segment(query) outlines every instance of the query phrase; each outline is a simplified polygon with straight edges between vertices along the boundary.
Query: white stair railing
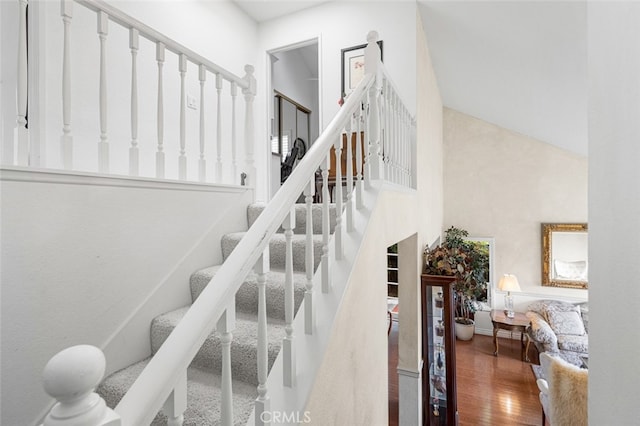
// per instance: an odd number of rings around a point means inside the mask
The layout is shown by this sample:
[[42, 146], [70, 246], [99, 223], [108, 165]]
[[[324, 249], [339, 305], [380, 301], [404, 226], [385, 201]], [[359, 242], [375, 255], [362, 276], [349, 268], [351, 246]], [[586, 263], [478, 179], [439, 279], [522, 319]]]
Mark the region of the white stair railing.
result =
[[[63, 168], [67, 170], [97, 172], [103, 174], [127, 174], [134, 177], [140, 176], [144, 165], [145, 177], [231, 184], [240, 184], [240, 172], [247, 173], [250, 186], [255, 186], [253, 105], [256, 89], [253, 67], [245, 66], [245, 76], [238, 76], [140, 22], [111, 5], [101, 0], [60, 0], [63, 31], [62, 60], [62, 133], [60, 147], [60, 164], [55, 164], [55, 158], [49, 158], [48, 164], [37, 165], [41, 168]], [[99, 67], [95, 108], [98, 113], [98, 128], [88, 135], [72, 134], [78, 130], [72, 128], [72, 94], [75, 81], [71, 75], [83, 75], [87, 70], [72, 71], [73, 56], [72, 41], [75, 27], [72, 23], [76, 3], [96, 13]], [[1, 142], [10, 145], [4, 152], [18, 153], [3, 161], [12, 166], [35, 166], [36, 151], [30, 147], [27, 117], [27, 104], [35, 101], [28, 98], [27, 45], [27, 0], [16, 0], [19, 4], [18, 58], [16, 139]], [[116, 107], [121, 110], [130, 109], [128, 122], [115, 122], [107, 113], [115, 109], [106, 102], [114, 80], [110, 72], [118, 61], [108, 56], [109, 32], [111, 23], [121, 27], [130, 33], [128, 46], [122, 46], [122, 51], [129, 50], [131, 73], [129, 102]], [[187, 133], [187, 94], [186, 87], [190, 63], [197, 67], [200, 86], [199, 134], [192, 136], [199, 141], [197, 152], [189, 152], [191, 133]], [[139, 117], [140, 111], [149, 111], [139, 104], [151, 96], [141, 97], [140, 83], [157, 78], [155, 129], [145, 127], [146, 134], [141, 134], [141, 124], [150, 122], [151, 117]], [[138, 58], [148, 57], [139, 53], [143, 47], [140, 38], [150, 41], [155, 48], [157, 75], [141, 76], [138, 71], [145, 68]], [[94, 166], [79, 163], [75, 141], [88, 139], [96, 140]], [[172, 120], [165, 114], [168, 83], [178, 84], [179, 116]], [[205, 91], [209, 75], [215, 86], [217, 112], [215, 117], [205, 115]], [[157, 145], [155, 158], [141, 158], [140, 140], [150, 141], [155, 139]], [[242, 90], [246, 104], [243, 129], [239, 132], [237, 128], [242, 122], [236, 111], [237, 89]], [[237, 155], [238, 134], [243, 130], [245, 142], [245, 163], [239, 171]], [[176, 158], [169, 157], [167, 131], [177, 129]], [[126, 145], [114, 138], [112, 129], [130, 128], [130, 140]], [[177, 56], [178, 66], [175, 72], [164, 68], [167, 51]], [[128, 149], [128, 165], [119, 166], [114, 161], [120, 149]], [[215, 153], [215, 172], [207, 176], [206, 154]], [[177, 175], [168, 175], [167, 161], [176, 163]], [[215, 134], [207, 135], [204, 130], [212, 117]], [[88, 58], [93, 52], [83, 52]]]
[[[234, 297], [250, 270], [255, 269], [258, 276], [257, 374], [258, 382], [254, 417], [256, 426], [268, 424], [268, 417], [261, 414], [274, 410], [267, 385], [268, 352], [267, 348], [266, 275], [269, 269], [269, 240], [282, 225], [286, 241], [285, 320], [286, 335], [283, 342], [281, 383], [289, 389], [296, 388], [299, 373], [296, 368], [295, 339], [293, 323], [294, 302], [293, 291], [293, 250], [292, 237], [295, 226], [295, 204], [301, 193], [305, 194], [307, 224], [306, 233], [306, 286], [304, 308], [305, 314], [304, 337], [314, 336], [313, 318], [316, 301], [322, 297], [331, 297], [331, 262], [338, 259], [343, 233], [353, 232], [342, 227], [344, 211], [351, 203], [361, 210], [363, 190], [356, 189], [373, 176], [384, 178], [383, 154], [390, 148], [380, 148], [380, 135], [387, 133], [378, 125], [386, 122], [378, 117], [377, 101], [384, 96], [382, 79], [386, 72], [381, 68], [380, 53], [376, 32], [369, 33], [365, 60], [374, 61], [358, 86], [350, 95], [340, 110], [238, 244], [174, 330], [153, 357], [114, 410], [105, 412], [103, 418], [86, 425], [117, 425], [136, 426], [149, 424], [163, 406], [171, 424], [182, 424], [186, 401], [186, 370], [209, 334], [215, 329], [221, 334], [223, 352], [221, 422], [224, 426], [233, 424], [231, 361], [229, 352], [235, 320]], [[313, 289], [311, 276], [313, 267], [311, 196], [317, 168], [322, 170], [322, 255], [320, 271], [321, 293]], [[331, 257], [329, 231], [330, 219], [328, 166], [333, 148], [335, 149], [335, 182], [336, 224], [334, 233], [335, 259]], [[356, 170], [346, 166], [348, 176], [343, 178], [341, 160], [344, 154], [350, 163], [354, 154], [342, 153], [343, 140], [347, 141], [347, 151], [353, 150], [352, 140], [356, 141]], [[392, 148], [397, 143], [411, 143], [405, 138], [389, 139], [385, 142]], [[57, 397], [62, 393], [50, 386], [44, 386], [51, 396]], [[362, 131], [367, 142], [362, 153]], [[396, 167], [396, 162], [390, 155], [389, 163]], [[59, 376], [64, 377], [70, 371], [61, 371]], [[94, 374], [101, 377], [103, 368]], [[348, 205], [343, 208], [343, 197]]]

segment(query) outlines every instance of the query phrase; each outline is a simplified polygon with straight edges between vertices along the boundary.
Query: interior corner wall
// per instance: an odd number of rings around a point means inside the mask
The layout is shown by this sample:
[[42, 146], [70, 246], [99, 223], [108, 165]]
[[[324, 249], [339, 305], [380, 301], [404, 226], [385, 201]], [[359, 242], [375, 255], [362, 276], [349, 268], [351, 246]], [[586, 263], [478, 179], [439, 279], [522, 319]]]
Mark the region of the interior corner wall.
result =
[[[446, 108], [444, 115], [444, 227], [456, 226], [467, 230], [471, 236], [495, 238], [495, 277], [508, 273], [515, 274], [518, 278], [523, 294], [536, 298], [556, 297], [583, 300], [588, 298], [588, 290], [547, 287], [541, 286], [541, 222], [587, 222], [587, 158], [505, 129], [451, 109]], [[530, 299], [525, 297], [515, 297], [516, 310], [524, 311]]]
[[589, 335], [589, 425], [609, 424], [628, 425], [637, 424], [640, 414], [638, 399], [640, 344], [637, 331], [640, 326], [638, 307], [640, 303], [640, 192], [640, 144], [638, 138], [640, 134], [640, 49], [640, 2], [588, 2], [589, 148], [589, 282], [590, 302]]

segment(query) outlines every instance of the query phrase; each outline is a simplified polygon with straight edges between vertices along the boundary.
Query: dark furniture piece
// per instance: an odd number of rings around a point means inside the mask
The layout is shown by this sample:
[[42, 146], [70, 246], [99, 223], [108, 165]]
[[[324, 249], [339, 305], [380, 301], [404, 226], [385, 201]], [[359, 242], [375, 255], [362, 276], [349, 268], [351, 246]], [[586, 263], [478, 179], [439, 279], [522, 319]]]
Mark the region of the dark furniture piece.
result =
[[490, 316], [493, 327], [493, 341], [495, 349], [494, 354], [497, 357], [499, 348], [498, 345], [497, 334], [500, 329], [520, 332], [521, 342], [521, 359], [529, 363], [528, 353], [529, 343], [529, 339], [527, 336], [527, 343], [525, 348], [524, 338], [526, 330], [530, 323], [530, 321], [525, 314], [516, 311], [514, 318], [509, 318], [503, 310], [492, 310]]
[[458, 425], [455, 359], [454, 300], [453, 282], [456, 278], [449, 276], [423, 275], [421, 277], [421, 292], [423, 347], [423, 425]]

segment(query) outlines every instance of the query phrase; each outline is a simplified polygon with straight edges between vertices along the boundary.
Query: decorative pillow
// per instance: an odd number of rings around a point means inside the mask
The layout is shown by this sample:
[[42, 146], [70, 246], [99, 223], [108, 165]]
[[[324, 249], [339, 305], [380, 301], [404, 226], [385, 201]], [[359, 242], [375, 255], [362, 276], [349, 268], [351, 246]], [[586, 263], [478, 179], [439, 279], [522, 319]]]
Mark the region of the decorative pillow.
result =
[[577, 311], [556, 311], [552, 310], [547, 312], [550, 326], [557, 335], [584, 335], [586, 332], [580, 316]]

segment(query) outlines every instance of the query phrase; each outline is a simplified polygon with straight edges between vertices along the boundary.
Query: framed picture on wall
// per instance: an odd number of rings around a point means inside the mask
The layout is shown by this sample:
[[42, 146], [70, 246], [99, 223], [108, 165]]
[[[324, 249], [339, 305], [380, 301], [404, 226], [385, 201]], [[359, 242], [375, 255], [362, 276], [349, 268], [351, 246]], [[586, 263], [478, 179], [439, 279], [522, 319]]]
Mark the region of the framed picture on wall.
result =
[[[366, 44], [360, 45], [348, 48], [342, 49], [341, 66], [342, 64], [341, 81], [341, 98], [344, 98], [350, 94], [357, 86], [364, 76], [364, 55]], [[383, 41], [381, 40], [377, 42], [381, 52], [381, 60], [383, 57]]]

